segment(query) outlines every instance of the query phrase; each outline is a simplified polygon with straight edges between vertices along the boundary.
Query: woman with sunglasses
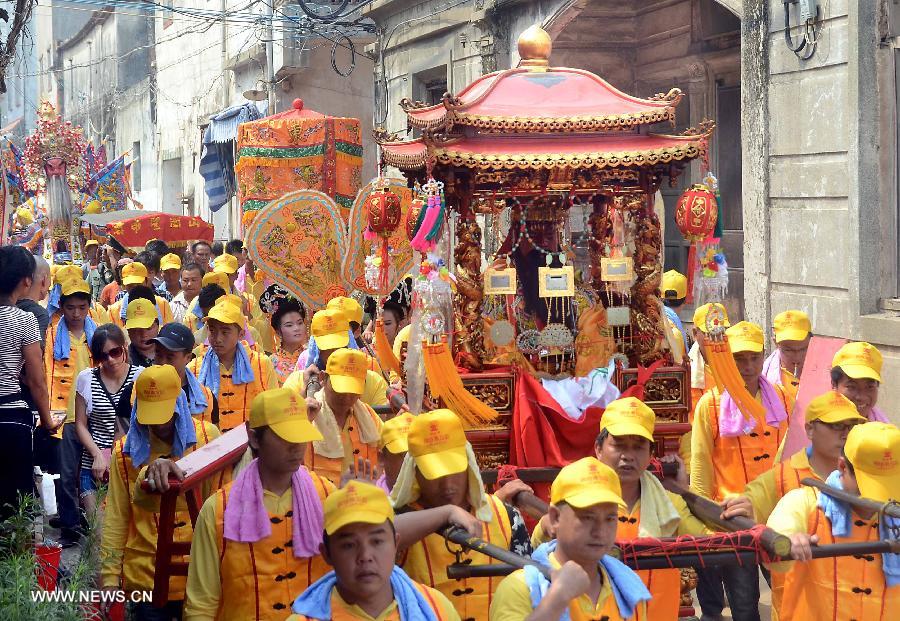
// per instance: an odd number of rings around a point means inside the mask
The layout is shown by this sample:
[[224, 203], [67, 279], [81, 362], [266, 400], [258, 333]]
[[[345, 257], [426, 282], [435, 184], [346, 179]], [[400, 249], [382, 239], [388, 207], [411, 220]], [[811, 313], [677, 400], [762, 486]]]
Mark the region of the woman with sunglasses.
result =
[[116, 439], [126, 433], [131, 409], [131, 393], [134, 381], [144, 368], [128, 363], [125, 335], [119, 327], [113, 324], [105, 324], [96, 329], [91, 345], [92, 358], [98, 366], [81, 372], [77, 378], [75, 406], [77, 435], [82, 445], [80, 484], [81, 496], [86, 514], [91, 517], [96, 508], [97, 483], [107, 481], [111, 450]]

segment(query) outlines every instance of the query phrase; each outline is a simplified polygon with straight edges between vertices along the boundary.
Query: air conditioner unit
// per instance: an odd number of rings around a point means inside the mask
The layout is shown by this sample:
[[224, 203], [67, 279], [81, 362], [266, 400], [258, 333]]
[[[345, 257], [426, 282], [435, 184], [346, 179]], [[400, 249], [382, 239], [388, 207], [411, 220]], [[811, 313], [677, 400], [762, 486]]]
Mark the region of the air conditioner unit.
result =
[[274, 47], [273, 56], [276, 79], [281, 79], [287, 76], [301, 73], [304, 69], [309, 67], [310, 61], [310, 51], [304, 48], [304, 38], [300, 35], [298, 22], [305, 22], [305, 16], [297, 4], [287, 3], [280, 8], [280, 15], [281, 23], [276, 25], [276, 38], [280, 39]]

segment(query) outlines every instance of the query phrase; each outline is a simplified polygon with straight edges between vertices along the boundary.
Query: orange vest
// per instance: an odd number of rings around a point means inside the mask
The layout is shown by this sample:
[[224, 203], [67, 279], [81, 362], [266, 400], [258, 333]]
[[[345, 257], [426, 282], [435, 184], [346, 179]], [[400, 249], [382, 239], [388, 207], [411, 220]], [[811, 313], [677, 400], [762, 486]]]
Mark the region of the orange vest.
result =
[[[338, 598], [333, 593], [331, 600], [331, 621], [359, 621], [360, 617], [344, 606]], [[447, 618], [442, 607], [434, 596], [434, 591], [423, 585], [416, 583], [416, 587], [428, 602], [432, 610], [436, 615], [438, 621], [446, 621]], [[391, 613], [381, 619], [381, 621], [400, 621], [399, 609], [395, 608]], [[317, 621], [311, 617], [299, 615], [295, 618], [310, 621]]]
[[[462, 620], [482, 621], [488, 619], [490, 606], [494, 590], [503, 578], [481, 578], [452, 580], [447, 577], [446, 567], [456, 562], [456, 555], [448, 549], [448, 542], [439, 534], [432, 534], [410, 546], [401, 560], [401, 566], [413, 580], [436, 589], [443, 593], [459, 613]], [[483, 540], [508, 550], [511, 542], [511, 524], [505, 506], [492, 495], [487, 495], [492, 509], [492, 521], [483, 523]], [[477, 552], [465, 551], [460, 554], [460, 561], [472, 565], [495, 564], [496, 560]]]
[[[294, 599], [331, 569], [320, 555], [302, 559], [293, 556], [292, 510], [283, 515], [268, 515], [273, 529], [270, 537], [255, 543], [241, 543], [224, 539], [224, 516], [231, 485], [216, 491], [216, 538], [220, 553], [221, 598], [217, 617], [218, 621], [276, 620], [281, 621], [290, 614], [290, 607]], [[312, 479], [321, 503], [327, 496], [330, 488], [324, 479], [312, 473]]]
[[[749, 482], [773, 467], [776, 455], [788, 428], [788, 418], [781, 422], [776, 429], [758, 420], [756, 429], [749, 434], [732, 437], [719, 437], [718, 416], [720, 402], [718, 393], [713, 391], [708, 419], [713, 440], [712, 461], [715, 478], [714, 500], [721, 501], [730, 493], [741, 493]], [[783, 401], [786, 412], [790, 411], [788, 399], [779, 385], [773, 386]]]
[[[652, 599], [647, 604], [647, 618], [656, 621], [675, 621], [678, 617], [681, 595], [681, 580], [680, 569], [663, 569], [661, 570], [640, 570], [635, 572], [642, 580], [652, 595]], [[640, 507], [630, 514], [627, 509], [620, 508], [619, 523], [617, 530], [617, 540], [629, 540], [638, 538], [640, 519]], [[610, 598], [617, 616], [618, 610], [614, 598]]]
[[[74, 394], [74, 386], [77, 375], [84, 369], [78, 367], [76, 359], [75, 346], [77, 342], [70, 334], [70, 347], [69, 358], [62, 360], [55, 360], [53, 353], [53, 346], [57, 333], [57, 328], [62, 315], [57, 313], [52, 316], [47, 333], [46, 344], [44, 351], [44, 361], [47, 387], [49, 394], [51, 410], [69, 411], [70, 400]], [[93, 365], [88, 353], [88, 367]], [[87, 339], [85, 333], [83, 339]]]
[[[152, 569], [155, 565], [159, 522], [159, 511], [152, 512], [132, 501], [132, 517], [129, 523], [123, 558], [123, 589], [153, 589], [154, 574]], [[134, 488], [140, 469], [134, 467], [130, 457], [122, 452], [126, 436], [117, 440], [113, 453], [115, 460], [111, 467], [120, 468], [123, 479]], [[190, 543], [193, 536], [193, 526], [185, 503], [179, 502], [177, 506], [184, 508], [175, 512], [173, 542], [180, 543]], [[169, 601], [184, 600], [186, 576], [171, 576], [169, 584]], [[205, 445], [210, 441], [203, 422], [193, 419], [197, 441], [195, 445], [186, 449], [184, 456]], [[147, 500], [156, 504], [158, 510], [159, 496], [146, 495]], [[180, 558], [173, 556], [173, 560], [188, 561], [189, 557], [185, 555]], [[132, 499], [136, 491], [132, 488]]]
[[[312, 471], [327, 478], [337, 485], [341, 480], [342, 475], [359, 458], [365, 459], [374, 465], [379, 461], [377, 444], [368, 445], [361, 440], [357, 426], [353, 424], [354, 416], [348, 416], [341, 432], [341, 438], [345, 453], [343, 458], [328, 458], [315, 454], [313, 443], [308, 443], [303, 463]], [[367, 412], [374, 419], [378, 419], [377, 415], [370, 406], [364, 404]], [[348, 451], [346, 447], [353, 447]]]
[[[247, 384], [235, 385], [232, 381], [232, 373], [228, 371], [220, 364], [220, 379], [219, 392], [217, 396], [219, 409], [219, 428], [224, 432], [243, 424], [248, 419], [250, 406], [255, 396], [271, 387], [265, 384], [266, 377], [263, 371], [263, 356], [254, 351], [247, 349], [250, 365], [255, 375], [255, 380]], [[203, 358], [198, 356], [190, 364], [190, 369], [198, 378]], [[205, 356], [209, 350], [205, 350], [203, 354]]]
[[[819, 478], [811, 468], [798, 469], [790, 465], [790, 459], [781, 462], [774, 467], [775, 475], [775, 488], [779, 498], [783, 498], [789, 491], [802, 487], [800, 481], [804, 478]], [[772, 606], [777, 616], [773, 616], [773, 621], [783, 618], [780, 614], [783, 597], [786, 574], [782, 572], [771, 572], [771, 586]]]
[[[817, 559], [803, 563], [795, 563], [786, 576], [779, 617], [784, 620], [847, 621], [893, 621], [900, 612], [900, 586], [886, 587], [881, 554]], [[808, 532], [819, 536], [819, 546], [839, 543], [875, 541], [879, 539], [877, 516], [864, 521], [854, 514], [850, 536], [846, 538], [837, 538], [832, 535], [830, 523], [821, 509], [817, 508], [808, 519]]]

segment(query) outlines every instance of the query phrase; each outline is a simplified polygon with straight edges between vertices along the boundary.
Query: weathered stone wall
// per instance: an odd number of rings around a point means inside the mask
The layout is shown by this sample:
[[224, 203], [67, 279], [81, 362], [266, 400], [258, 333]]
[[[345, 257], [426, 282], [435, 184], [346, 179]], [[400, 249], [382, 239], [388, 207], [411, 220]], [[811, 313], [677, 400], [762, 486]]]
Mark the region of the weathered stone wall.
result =
[[792, 307], [808, 312], [816, 334], [873, 342], [885, 354], [884, 382], [880, 402], [895, 420], [900, 421], [900, 383], [890, 379], [900, 377], [900, 318], [880, 311], [880, 299], [896, 296], [897, 235], [894, 227], [896, 210], [894, 109], [896, 98], [891, 59], [879, 44], [880, 3], [833, 0], [825, 5], [818, 48], [810, 60], [800, 60], [786, 47], [782, 0], [743, 0], [742, 53], [745, 248], [747, 309], [749, 317], [769, 328], [773, 315]]

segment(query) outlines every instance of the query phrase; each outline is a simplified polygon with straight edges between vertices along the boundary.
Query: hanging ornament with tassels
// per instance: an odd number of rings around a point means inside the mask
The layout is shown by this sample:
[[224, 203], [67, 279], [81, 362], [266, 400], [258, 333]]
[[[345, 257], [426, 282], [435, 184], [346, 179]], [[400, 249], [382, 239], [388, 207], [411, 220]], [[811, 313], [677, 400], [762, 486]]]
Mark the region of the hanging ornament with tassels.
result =
[[688, 303], [693, 300], [693, 281], [697, 266], [698, 245], [713, 233], [718, 216], [718, 207], [715, 195], [705, 184], [694, 184], [681, 195], [676, 206], [675, 215], [676, 224], [682, 234], [691, 244], [689, 252], [687, 273], [688, 281]]
[[425, 204], [419, 219], [420, 223], [411, 242], [412, 248], [424, 254], [432, 250], [436, 245], [446, 214], [446, 207], [444, 191], [444, 184], [431, 178], [422, 186], [422, 198]]
[[390, 189], [389, 183], [380, 177], [375, 189], [367, 198], [365, 204], [365, 211], [367, 218], [367, 227], [364, 233], [364, 239], [371, 241], [380, 240], [380, 260], [378, 278], [378, 288], [387, 288], [389, 279], [390, 257], [389, 239], [391, 235], [400, 225], [402, 214], [400, 197]]
[[405, 226], [408, 239], [411, 243], [421, 225], [425, 215], [426, 205], [425, 200], [420, 196], [416, 196], [412, 201], [407, 213]]

